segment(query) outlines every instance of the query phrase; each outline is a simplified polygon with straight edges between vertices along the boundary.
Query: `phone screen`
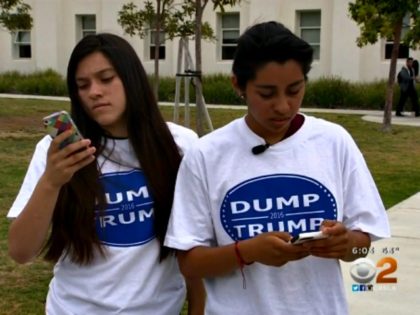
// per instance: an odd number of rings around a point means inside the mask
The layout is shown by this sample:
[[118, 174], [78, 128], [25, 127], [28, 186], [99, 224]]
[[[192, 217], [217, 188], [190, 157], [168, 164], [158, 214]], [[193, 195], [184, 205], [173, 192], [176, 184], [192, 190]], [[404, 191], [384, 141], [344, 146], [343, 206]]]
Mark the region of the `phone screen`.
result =
[[319, 232], [309, 232], [307, 233], [302, 233], [292, 238], [291, 243], [294, 244], [300, 244], [305, 242], [314, 240], [327, 238], [329, 236]]

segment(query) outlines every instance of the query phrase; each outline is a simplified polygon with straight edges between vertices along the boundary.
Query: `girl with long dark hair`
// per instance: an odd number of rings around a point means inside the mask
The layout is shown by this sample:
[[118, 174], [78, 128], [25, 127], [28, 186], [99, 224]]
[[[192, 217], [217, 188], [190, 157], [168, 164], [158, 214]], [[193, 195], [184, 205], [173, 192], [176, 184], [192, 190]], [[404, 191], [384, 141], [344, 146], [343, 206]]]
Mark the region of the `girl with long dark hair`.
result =
[[[110, 34], [87, 35], [74, 48], [68, 64], [67, 82], [71, 105], [71, 114], [84, 139], [61, 148], [60, 144], [70, 136], [69, 132], [63, 132], [54, 139], [47, 135], [38, 143], [21, 189], [7, 216], [13, 219], [9, 234], [9, 249], [11, 257], [19, 263], [28, 262], [43, 251], [46, 259], [55, 263], [54, 276], [50, 284], [46, 307], [46, 313], [60, 315], [85, 314], [179, 314], [185, 298], [185, 282], [179, 271], [175, 257], [163, 244], [172, 204], [175, 180], [182, 155], [197, 138], [193, 131], [163, 120], [139, 57], [128, 42], [118, 36]], [[188, 284], [195, 288], [189, 297], [200, 296], [200, 281], [188, 279]], [[200, 313], [201, 302], [193, 297], [189, 302], [190, 307]]]

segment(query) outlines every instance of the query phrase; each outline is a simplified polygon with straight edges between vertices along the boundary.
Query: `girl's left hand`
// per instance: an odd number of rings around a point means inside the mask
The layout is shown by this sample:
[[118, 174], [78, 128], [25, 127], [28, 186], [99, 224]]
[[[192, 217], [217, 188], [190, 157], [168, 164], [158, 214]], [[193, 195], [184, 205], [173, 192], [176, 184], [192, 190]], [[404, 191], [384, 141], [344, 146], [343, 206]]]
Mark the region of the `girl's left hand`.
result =
[[354, 251], [354, 248], [370, 248], [370, 238], [368, 234], [360, 231], [355, 231], [347, 229], [342, 223], [337, 221], [325, 220], [322, 224], [320, 230], [325, 234], [329, 235], [329, 237], [325, 239], [307, 242], [302, 245], [309, 251], [311, 255], [319, 257], [341, 259], [345, 261], [351, 261], [362, 256], [362, 255], [354, 253], [360, 253], [366, 251]]

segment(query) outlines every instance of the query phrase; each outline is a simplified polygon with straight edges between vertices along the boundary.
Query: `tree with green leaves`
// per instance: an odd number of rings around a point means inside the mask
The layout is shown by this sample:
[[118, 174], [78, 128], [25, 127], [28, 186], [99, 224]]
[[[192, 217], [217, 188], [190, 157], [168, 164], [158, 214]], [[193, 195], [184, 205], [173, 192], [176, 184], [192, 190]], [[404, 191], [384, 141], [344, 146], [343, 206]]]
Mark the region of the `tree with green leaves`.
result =
[[156, 96], [158, 95], [159, 60], [158, 51], [162, 40], [159, 36], [160, 29], [165, 33], [166, 39], [172, 40], [176, 37], [186, 38], [187, 37], [195, 37], [195, 43], [196, 73], [199, 74], [198, 80], [194, 80], [196, 93], [197, 123], [197, 131], [200, 136], [204, 133], [203, 120], [205, 106], [203, 99], [201, 75], [202, 71], [201, 44], [201, 39], [214, 39], [214, 33], [209, 23], [202, 21], [203, 12], [209, 2], [213, 3], [213, 10], [219, 9], [223, 12], [226, 5], [232, 6], [240, 2], [240, 0], [185, 0], [181, 1], [167, 0], [155, 0], [156, 8], [152, 0], [145, 1], [144, 9], [139, 9], [135, 4], [131, 3], [123, 5], [122, 10], [118, 12], [119, 17], [118, 22], [123, 28], [124, 32], [132, 36], [137, 35], [144, 39], [150, 29], [156, 30], [155, 35], [155, 45], [156, 49], [155, 58], [155, 63], [154, 88]]
[[144, 9], [139, 9], [135, 4], [131, 2], [123, 5], [122, 10], [118, 12], [119, 17], [118, 22], [122, 27], [125, 33], [129, 34], [131, 36], [137, 35], [141, 38], [145, 38], [149, 31], [149, 30], [154, 29], [154, 35], [155, 50], [154, 55], [154, 92], [157, 99], [158, 97], [159, 75], [159, 49], [162, 41], [161, 36], [161, 31], [164, 30], [165, 22], [168, 15], [168, 8], [173, 4], [173, 0], [155, 0], [156, 4], [156, 9], [152, 1], [145, 1]]
[[[135, 4], [131, 3], [123, 5], [122, 10], [118, 12], [119, 17], [118, 22], [122, 27], [125, 33], [131, 36], [137, 35], [141, 38], [145, 38], [151, 29], [155, 30], [154, 35], [155, 52], [154, 57], [154, 90], [156, 97], [158, 97], [159, 77], [159, 48], [163, 41], [167, 39], [172, 40], [177, 37], [186, 38], [194, 36], [195, 24], [194, 18], [195, 16], [195, 9], [193, 3], [187, 1], [180, 3], [174, 3], [174, 0], [157, 0], [153, 1], [146, 1], [143, 9], [138, 8]], [[213, 31], [208, 23], [203, 23], [202, 28], [202, 34], [204, 39], [214, 39]], [[161, 33], [165, 33], [165, 38], [162, 38]]]
[[[352, 19], [359, 25], [361, 32], [357, 40], [357, 46], [362, 47], [368, 44], [375, 44], [379, 38], [392, 39], [394, 43], [392, 51], [384, 111], [383, 126], [384, 131], [391, 131], [391, 124], [393, 97], [397, 61], [400, 47], [400, 41], [415, 49], [420, 46], [420, 4], [419, 0], [356, 0], [352, 3], [349, 3], [349, 11]], [[404, 17], [408, 15], [410, 18], [410, 27], [407, 33], [402, 37], [402, 30]]]
[[4, 27], [11, 32], [18, 30], [28, 30], [32, 28], [33, 20], [29, 13], [32, 8], [27, 4], [26, 4], [21, 0], [0, 0], [0, 25]]

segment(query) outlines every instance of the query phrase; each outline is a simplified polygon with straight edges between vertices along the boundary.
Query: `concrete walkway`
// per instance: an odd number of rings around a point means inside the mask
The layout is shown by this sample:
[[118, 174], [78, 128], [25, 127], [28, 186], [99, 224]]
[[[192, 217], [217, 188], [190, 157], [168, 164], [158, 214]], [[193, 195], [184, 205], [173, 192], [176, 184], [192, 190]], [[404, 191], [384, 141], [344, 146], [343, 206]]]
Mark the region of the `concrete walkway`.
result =
[[[334, 113], [351, 114], [362, 115], [362, 119], [366, 120], [371, 122], [382, 123], [383, 117], [383, 111], [375, 110], [359, 110], [337, 109], [308, 108], [303, 108], [300, 110], [304, 113], [322, 112], [325, 113]], [[14, 94], [0, 93], [0, 98], [7, 98], [30, 99], [42, 99], [60, 101], [69, 101], [69, 97], [51, 96], [28, 95]], [[414, 117], [412, 113], [407, 113], [403, 113], [407, 117], [396, 117], [393, 114], [392, 120], [392, 124], [401, 125], [413, 126], [420, 127], [420, 117]], [[237, 105], [231, 106], [233, 105], [206, 104], [208, 108], [218, 108], [231, 109], [246, 110], [246, 106]], [[163, 106], [172, 106], [175, 104], [172, 102], [160, 102], [159, 104]], [[191, 107], [196, 106], [192, 102], [190, 105]]]
[[[377, 265], [380, 260], [386, 257], [390, 257], [394, 262], [391, 261], [377, 268], [376, 277], [369, 283], [373, 285], [373, 291], [368, 291], [362, 292], [353, 290], [361, 288], [356, 281], [351, 278], [350, 273], [351, 267], [356, 268], [355, 263], [341, 263], [349, 305], [351, 315], [392, 315], [396, 314], [407, 315], [415, 315], [420, 314], [420, 192], [391, 208], [387, 211], [391, 228], [392, 237], [372, 243], [373, 253], [368, 254], [367, 258]], [[385, 279], [396, 278], [396, 283], [377, 283], [378, 275], [386, 270], [390, 273], [383, 276]], [[397, 267], [394, 272], [391, 268], [393, 264]]]
[[[391, 228], [392, 238], [381, 240], [373, 243], [371, 249], [374, 253], [369, 253], [367, 257], [376, 268], [372, 267], [371, 272], [376, 272], [376, 276], [370, 281], [371, 286], [366, 285], [363, 287], [350, 277], [350, 269], [355, 270], [357, 266], [355, 263], [341, 263], [347, 297], [351, 315], [415, 315], [420, 314], [420, 192], [396, 205], [387, 211]], [[317, 112], [325, 112], [362, 115], [362, 119], [373, 122], [382, 123], [383, 111], [351, 110], [307, 108], [302, 108], [302, 112], [306, 113]], [[412, 116], [412, 113], [405, 113], [407, 117], [392, 117], [392, 124], [420, 127], [420, 118]], [[0, 94], [4, 98], [20, 98], [47, 99], [61, 101], [68, 101], [67, 97], [50, 97], [4, 94]], [[243, 106], [206, 105], [210, 108], [247, 109]], [[382, 271], [385, 279], [396, 278], [396, 283], [378, 283], [378, 277], [381, 278]], [[387, 257], [389, 262], [379, 267], [377, 263]], [[173, 103], [160, 103], [165, 106], [173, 106]], [[372, 291], [359, 291], [364, 288], [370, 288]], [[396, 270], [389, 269], [396, 266]]]
[[[372, 286], [364, 288], [372, 288], [372, 291], [353, 291], [363, 289], [350, 275], [350, 269], [356, 272], [358, 263], [341, 263], [346, 292], [349, 303], [350, 315], [420, 315], [420, 191], [418, 193], [387, 210], [387, 212], [391, 228], [391, 238], [373, 242], [370, 252], [367, 257], [376, 267], [371, 269], [377, 273], [371, 282]], [[382, 124], [384, 111], [345, 110], [336, 110], [332, 109], [320, 110], [312, 109], [302, 109], [303, 112], [326, 112], [363, 115], [362, 119], [368, 121]], [[406, 117], [396, 117], [393, 112], [392, 125], [402, 125], [420, 127], [420, 117], [414, 117], [414, 113], [405, 113]], [[396, 278], [396, 283], [377, 283], [382, 273], [384, 279]], [[389, 261], [381, 266], [377, 265], [385, 259]], [[395, 265], [396, 271], [391, 270]]]
[[[415, 118], [414, 113], [406, 112], [404, 113], [405, 117], [396, 117], [393, 112], [392, 123], [392, 124], [397, 125], [402, 125], [420, 127], [420, 117], [416, 117]], [[383, 112], [381, 111], [379, 112], [373, 112], [362, 116], [362, 119], [368, 121], [372, 122], [381, 123], [383, 122]]]

